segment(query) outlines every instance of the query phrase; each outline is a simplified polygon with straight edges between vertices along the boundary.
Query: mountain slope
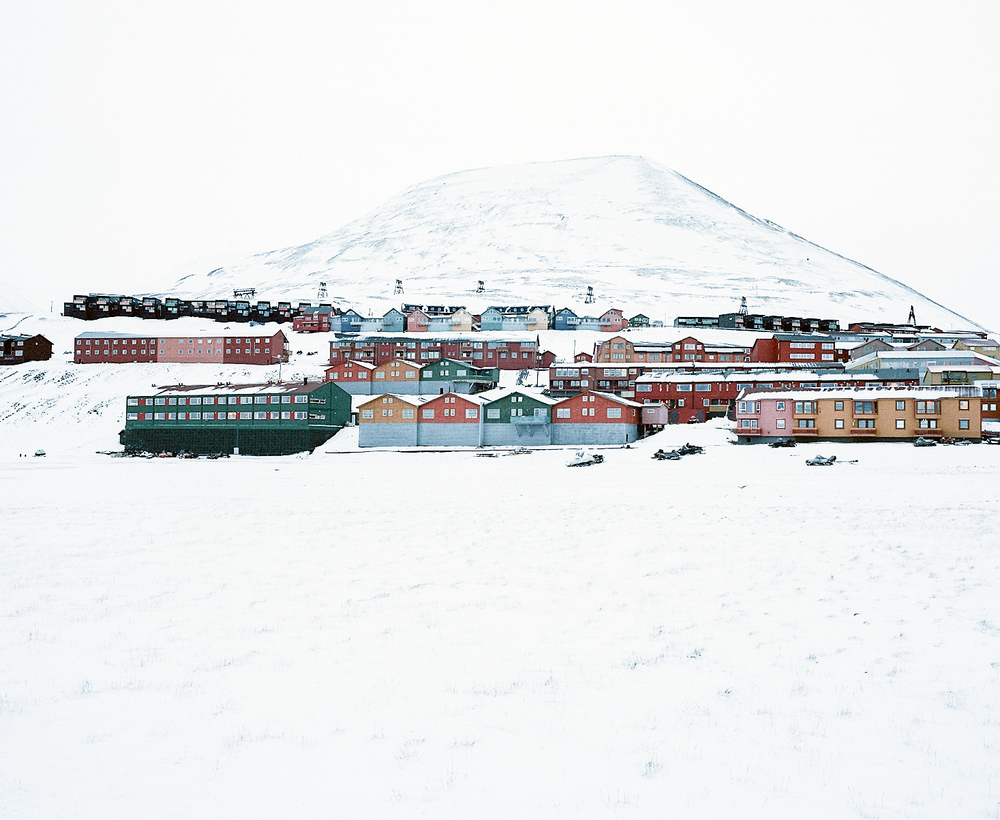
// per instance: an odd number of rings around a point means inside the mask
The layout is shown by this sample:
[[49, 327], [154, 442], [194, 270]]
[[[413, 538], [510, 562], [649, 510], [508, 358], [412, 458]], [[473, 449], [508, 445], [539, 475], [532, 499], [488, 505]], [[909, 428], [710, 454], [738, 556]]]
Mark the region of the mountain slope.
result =
[[[746, 295], [754, 312], [833, 317], [848, 320], [904, 321], [912, 304], [921, 323], [968, 327], [975, 324], [900, 283], [745, 212], [675, 172], [640, 157], [605, 157], [467, 171], [436, 178], [412, 187], [368, 215], [306, 245], [255, 255], [237, 264], [180, 279], [171, 290], [192, 298], [224, 297], [233, 289], [254, 287], [262, 298], [309, 299], [325, 281], [332, 299], [377, 315], [401, 301], [467, 305], [475, 310], [496, 303], [550, 303], [589, 312], [613, 305], [669, 321], [683, 314], [712, 314], [735, 310], [741, 295]], [[589, 285], [599, 300], [592, 308], [582, 304]], [[395, 279], [403, 280], [404, 296], [393, 295]], [[475, 294], [478, 279], [486, 282], [485, 294]]]

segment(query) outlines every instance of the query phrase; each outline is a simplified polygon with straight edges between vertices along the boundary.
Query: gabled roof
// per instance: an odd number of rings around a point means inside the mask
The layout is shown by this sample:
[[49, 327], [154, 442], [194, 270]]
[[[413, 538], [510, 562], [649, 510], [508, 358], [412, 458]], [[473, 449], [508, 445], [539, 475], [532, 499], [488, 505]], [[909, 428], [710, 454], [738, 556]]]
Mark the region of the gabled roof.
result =
[[520, 395], [545, 405], [551, 406], [557, 403], [557, 400], [542, 394], [518, 389], [500, 388], [495, 389], [476, 394], [483, 400], [484, 404], [491, 404], [509, 397], [513, 395]]
[[388, 393], [384, 393], [373, 397], [358, 406], [363, 407], [369, 404], [382, 404], [381, 399], [389, 397], [402, 403], [417, 407], [436, 397], [434, 396], [426, 396], [409, 394], [407, 395]]
[[375, 365], [371, 363], [354, 360], [346, 360], [346, 361], [332, 365], [326, 369], [328, 370], [340, 367], [349, 366], [353, 366], [359, 369], [364, 369], [370, 371], [375, 370]]

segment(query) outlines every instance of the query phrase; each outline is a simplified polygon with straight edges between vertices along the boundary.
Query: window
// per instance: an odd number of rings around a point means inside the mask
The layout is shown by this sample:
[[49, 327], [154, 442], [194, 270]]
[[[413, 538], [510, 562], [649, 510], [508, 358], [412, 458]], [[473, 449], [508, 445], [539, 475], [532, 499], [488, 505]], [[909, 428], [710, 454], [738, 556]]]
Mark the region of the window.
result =
[[566, 408], [557, 408], [556, 417], [559, 418], [570, 418], [570, 409]]
[[777, 401], [776, 404], [776, 408], [775, 406], [776, 411], [784, 411], [785, 409], [785, 401]]
[[969, 399], [959, 399], [959, 410], [969, 410]]
[[427, 419], [433, 419], [435, 416], [435, 410], [432, 408], [426, 408], [422, 410], [422, 418]]
[[692, 384], [677, 384], [674, 389], [678, 392], [692, 392]]
[[799, 414], [816, 414], [818, 411], [817, 402], [811, 401], [796, 401], [794, 404], [794, 413]]
[[895, 403], [895, 409], [898, 411], [905, 411], [905, 400], [897, 400]]
[[127, 403], [128, 406], [137, 406], [138, 404], [138, 399], [136, 398], [128, 398]]
[[906, 424], [905, 423], [905, 419], [897, 418], [895, 421], [895, 429], [905, 429]]
[[[294, 419], [300, 420], [307, 419], [309, 413], [302, 411], [298, 411], [293, 413]], [[391, 416], [391, 410], [390, 413]]]
[[711, 391], [712, 387], [712, 383], [706, 383], [702, 384], [698, 384], [694, 387], [696, 392], [707, 392]]
[[970, 421], [969, 419], [959, 419], [959, 426], [958, 424], [960, 430], [966, 430], [971, 429], [969, 425]]
[[796, 427], [800, 429], [814, 429], [816, 425], [816, 419], [796, 419]]
[[875, 419], [856, 419], [856, 427], [859, 429], [875, 429]]
[[915, 412], [918, 414], [940, 414], [940, 401], [915, 401]]
[[414, 410], [411, 408], [403, 408], [402, 413], [402, 418], [406, 418], [410, 419], [414, 418]]
[[486, 417], [489, 419], [500, 419], [500, 412], [499, 408], [488, 408], [487, 410]]
[[775, 423], [776, 429], [784, 429], [786, 425], [785, 419], [776, 419]]
[[621, 407], [614, 407], [616, 408], [609, 407], [607, 410], [607, 418], [621, 418]]
[[835, 419], [835, 429], [844, 429], [845, 424], [844, 423], [844, 419], [840, 418]]
[[834, 411], [844, 411], [844, 402], [839, 400], [834, 402]]
[[477, 409], [473, 408], [466, 408], [465, 413], [465, 419], [478, 419], [478, 413]]
[[919, 419], [919, 429], [937, 429], [937, 419]]
[[647, 384], [641, 383], [636, 385], [636, 392], [652, 392], [652, 384]]
[[854, 415], [869, 415], [877, 413], [877, 402], [873, 401], [854, 401]]

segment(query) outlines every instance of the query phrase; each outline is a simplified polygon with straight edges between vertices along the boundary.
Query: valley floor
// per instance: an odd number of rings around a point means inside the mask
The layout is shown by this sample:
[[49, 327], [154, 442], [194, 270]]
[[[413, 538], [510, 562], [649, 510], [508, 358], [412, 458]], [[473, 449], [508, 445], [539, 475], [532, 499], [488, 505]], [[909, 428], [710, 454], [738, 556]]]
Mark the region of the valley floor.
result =
[[[667, 430], [629, 450], [605, 450], [605, 464], [567, 470], [567, 450], [478, 459], [474, 453], [361, 453], [332, 443], [311, 456], [207, 461], [112, 459], [78, 450], [27, 459], [5, 450], [0, 461], [0, 814], [5, 818], [629, 817], [642, 818], [997, 818], [1000, 811], [1000, 510], [1000, 447], [825, 444], [788, 450], [731, 446], [723, 428], [703, 425]], [[678, 462], [653, 462], [651, 452], [690, 440], [707, 450]], [[805, 467], [816, 451], [839, 456], [832, 468]]]

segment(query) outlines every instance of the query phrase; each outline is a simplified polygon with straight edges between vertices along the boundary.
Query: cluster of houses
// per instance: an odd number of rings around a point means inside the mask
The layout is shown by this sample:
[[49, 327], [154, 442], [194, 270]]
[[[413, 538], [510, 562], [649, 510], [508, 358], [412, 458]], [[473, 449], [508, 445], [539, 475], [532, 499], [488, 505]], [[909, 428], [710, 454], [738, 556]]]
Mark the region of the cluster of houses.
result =
[[52, 342], [42, 335], [0, 334], [0, 365], [15, 365], [30, 361], [48, 361], [52, 355]]
[[111, 294], [74, 295], [72, 301], [64, 303], [63, 315], [88, 321], [114, 317], [130, 317], [143, 319], [164, 320], [192, 317], [227, 323], [268, 322], [282, 323], [292, 321], [295, 315], [312, 308], [311, 302], [300, 302], [295, 307], [291, 302], [283, 301], [273, 304], [269, 301], [258, 301], [254, 303], [245, 298], [210, 300], [188, 300], [170, 297], [163, 299], [153, 296], [131, 296]]
[[622, 445], [636, 441], [642, 433], [639, 404], [611, 394], [590, 392], [559, 400], [529, 391], [500, 389], [472, 395], [452, 393], [429, 396], [383, 394], [361, 404], [358, 409], [359, 447], [411, 446], [471, 446]]
[[612, 308], [597, 316], [580, 316], [568, 308], [556, 309], [550, 305], [490, 306], [479, 314], [473, 314], [464, 306], [443, 306], [403, 304], [400, 309], [391, 309], [380, 317], [364, 317], [352, 309], [342, 310], [326, 304], [300, 312], [293, 320], [293, 330], [303, 332], [364, 333], [406, 333], [534, 332], [549, 330], [588, 330], [602, 332], [618, 332], [630, 327], [662, 326], [662, 322], [652, 322], [642, 313], [627, 320], [621, 310]]

